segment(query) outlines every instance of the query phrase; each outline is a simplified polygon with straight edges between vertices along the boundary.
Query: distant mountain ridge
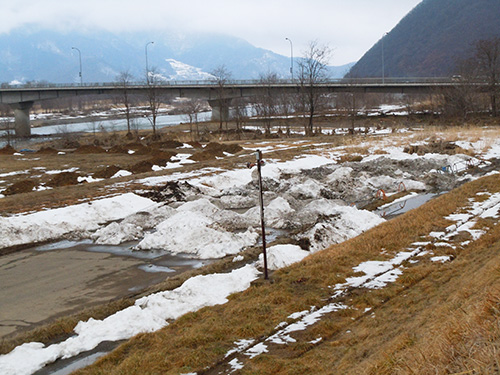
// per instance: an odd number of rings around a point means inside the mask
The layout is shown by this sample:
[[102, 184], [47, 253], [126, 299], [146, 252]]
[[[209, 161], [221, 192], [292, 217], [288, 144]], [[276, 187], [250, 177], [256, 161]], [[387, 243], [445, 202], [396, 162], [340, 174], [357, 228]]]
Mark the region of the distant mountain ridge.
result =
[[[353, 77], [382, 77], [382, 64], [385, 77], [415, 77], [448, 76], [455, 73], [457, 64], [461, 59], [469, 58], [472, 51], [472, 46], [476, 41], [500, 35], [500, 0], [424, 0], [405, 17], [398, 24], [395, 28], [369, 50], [352, 68], [349, 75]], [[384, 65], [382, 61], [382, 53], [384, 57]]]
[[[79, 53], [71, 47], [78, 48], [81, 52], [83, 82], [107, 82], [114, 81], [118, 74], [127, 71], [138, 81], [144, 80], [146, 68], [146, 45], [152, 41], [147, 47], [148, 63], [149, 70], [154, 69], [166, 79], [173, 80], [192, 80], [209, 79], [213, 70], [223, 64], [235, 79], [258, 79], [260, 75], [272, 72], [283, 78], [289, 78], [290, 58], [254, 46], [242, 39], [229, 36], [212, 34], [194, 35], [187, 35], [164, 33], [142, 33], [116, 34], [104, 31], [92, 33], [69, 32], [65, 33], [45, 30], [15, 30], [7, 34], [0, 34], [0, 82], [13, 82], [44, 81], [56, 83], [79, 83]], [[353, 64], [330, 68], [332, 78], [342, 77]]]

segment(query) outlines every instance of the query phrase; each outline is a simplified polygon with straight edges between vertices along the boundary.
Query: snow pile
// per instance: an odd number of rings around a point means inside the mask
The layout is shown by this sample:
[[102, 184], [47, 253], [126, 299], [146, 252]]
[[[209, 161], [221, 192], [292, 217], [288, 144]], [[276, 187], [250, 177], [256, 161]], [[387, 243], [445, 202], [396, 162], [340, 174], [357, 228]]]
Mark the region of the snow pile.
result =
[[[303, 250], [298, 246], [294, 245], [277, 245], [271, 247], [267, 249], [267, 264], [269, 270], [276, 270], [290, 265], [299, 262], [310, 254], [310, 252]], [[259, 266], [263, 266], [264, 259], [263, 258], [263, 254], [260, 254], [259, 259]]]
[[177, 213], [159, 224], [156, 228], [156, 232], [147, 234], [141, 242], [136, 246], [136, 250], [163, 249], [173, 253], [187, 253], [202, 259], [219, 258], [231, 254], [236, 254], [244, 248], [255, 244], [259, 235], [250, 227], [245, 233], [235, 233], [227, 232], [214, 222], [213, 215], [220, 210], [206, 199], [200, 199], [193, 202], [186, 203], [178, 208]]
[[0, 356], [0, 374], [5, 375], [29, 375], [59, 358], [69, 358], [85, 351], [91, 350], [104, 341], [114, 341], [127, 339], [140, 333], [156, 331], [168, 324], [167, 320], [177, 318], [186, 313], [199, 310], [203, 307], [226, 303], [229, 295], [247, 289], [252, 281], [256, 279], [259, 273], [254, 266], [249, 265], [226, 274], [214, 274], [194, 277], [188, 280], [180, 287], [172, 291], [161, 292], [136, 300], [135, 305], [120, 311], [102, 320], [89, 319], [85, 322], [80, 322], [75, 328], [76, 335], [63, 342], [46, 347], [42, 344], [34, 342], [21, 345], [8, 354]]
[[[291, 218], [295, 211], [285, 199], [281, 197], [278, 197], [270, 202], [264, 209], [265, 220], [266, 226], [274, 228], [286, 228]], [[246, 225], [260, 226], [260, 208], [256, 207], [250, 209], [242, 215], [233, 215], [236, 223], [240, 222]]]
[[328, 217], [328, 219], [314, 224], [312, 228], [297, 237], [309, 239], [311, 252], [322, 250], [333, 244], [340, 243], [356, 236], [386, 221], [374, 213], [364, 210], [360, 210], [355, 207], [337, 205], [335, 203], [325, 199], [321, 199], [312, 202], [305, 207], [299, 214], [303, 217], [306, 222], [315, 222], [319, 216]]
[[121, 219], [138, 211], [154, 208], [157, 204], [149, 199], [141, 197], [132, 193], [128, 193], [119, 196], [97, 200], [91, 202], [28, 214], [9, 217], [0, 217], [0, 248], [37, 242], [57, 239], [69, 233], [97, 230], [101, 223]]
[[92, 235], [92, 239], [94, 239], [96, 244], [118, 245], [124, 242], [136, 240], [140, 238], [144, 235], [142, 228], [134, 224], [130, 223], [120, 224], [113, 222], [107, 226], [98, 230]]
[[289, 194], [293, 196], [294, 198], [299, 199], [311, 199], [318, 198], [322, 189], [322, 185], [312, 179], [308, 179], [303, 183], [294, 184], [289, 190]]

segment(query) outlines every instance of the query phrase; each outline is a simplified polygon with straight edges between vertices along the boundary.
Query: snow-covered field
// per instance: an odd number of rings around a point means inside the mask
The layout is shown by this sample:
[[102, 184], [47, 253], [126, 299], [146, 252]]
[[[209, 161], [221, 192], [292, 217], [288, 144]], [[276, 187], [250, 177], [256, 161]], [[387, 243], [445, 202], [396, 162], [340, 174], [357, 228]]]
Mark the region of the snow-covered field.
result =
[[[186, 253], [201, 259], [235, 256], [250, 246], [258, 245], [260, 220], [255, 169], [237, 167], [233, 170], [203, 169], [188, 173], [179, 172], [136, 181], [152, 188], [175, 182], [183, 199], [163, 201], [146, 198], [139, 192], [113, 196], [73, 206], [0, 218], [0, 248], [68, 237], [90, 239], [100, 244], [115, 244], [136, 240], [135, 251], [161, 250], [170, 253]], [[467, 174], [459, 177], [445, 167], [472, 163], [486, 167], [491, 163], [487, 160], [500, 156], [500, 143], [496, 141], [480, 149], [479, 144], [463, 142], [462, 147], [474, 149], [482, 154], [482, 160], [465, 155], [426, 154], [422, 156], [404, 153], [402, 147], [385, 143], [367, 145], [361, 162], [339, 164], [340, 157], [346, 153], [346, 148], [333, 148], [326, 144], [318, 145], [314, 154], [305, 154], [290, 161], [267, 160], [263, 169], [263, 178], [266, 226], [269, 231], [278, 230], [293, 234], [291, 240], [302, 245], [280, 245], [269, 248], [269, 268], [277, 269], [298, 261], [310, 254], [353, 237], [385, 221], [379, 215], [359, 208], [381, 190], [388, 194], [396, 193], [402, 184], [407, 190], [426, 191], [443, 191], [473, 177]], [[228, 295], [244, 290], [259, 276], [262, 260], [256, 260], [230, 273], [196, 276], [175, 290], [154, 294], [137, 300], [135, 305], [101, 321], [91, 320], [77, 324], [74, 336], [65, 341], [48, 346], [38, 343], [27, 343], [0, 357], [0, 374], [31, 374], [51, 362], [93, 349], [101, 342], [126, 339], [141, 332], [151, 332], [165, 326], [169, 320], [206, 306], [225, 303]], [[332, 288], [339, 293], [347, 287], [380, 287], [398, 277], [397, 267], [402, 261], [416, 256], [420, 249], [417, 245], [414, 250], [399, 254], [393, 261], [360, 264], [356, 270], [366, 274]], [[339, 304], [333, 303], [324, 310], [304, 312], [300, 317], [310, 322], [326, 313], [344, 308]], [[269, 341], [285, 341], [294, 328], [290, 326]], [[244, 349], [249, 357], [253, 348], [257, 356], [260, 349], [249, 343]], [[261, 150], [271, 151], [280, 149], [279, 145], [262, 145]], [[384, 153], [376, 153], [377, 147], [383, 149]]]

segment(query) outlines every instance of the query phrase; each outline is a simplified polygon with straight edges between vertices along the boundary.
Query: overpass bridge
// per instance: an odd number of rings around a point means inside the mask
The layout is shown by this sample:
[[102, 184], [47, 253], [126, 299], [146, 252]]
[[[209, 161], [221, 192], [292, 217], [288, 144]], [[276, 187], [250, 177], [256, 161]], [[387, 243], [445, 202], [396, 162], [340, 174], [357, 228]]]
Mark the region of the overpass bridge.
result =
[[[302, 84], [297, 80], [280, 80], [270, 83], [264, 83], [258, 80], [232, 80], [221, 84], [213, 81], [169, 81], [154, 85], [143, 82], [123, 83], [53, 84], [0, 85], [0, 103], [8, 104], [13, 108], [15, 116], [15, 132], [18, 137], [28, 137], [31, 133], [29, 112], [35, 101], [51, 100], [59, 98], [106, 94], [117, 95], [123, 94], [124, 90], [131, 94], [146, 94], [151, 90], [156, 90], [158, 94], [171, 98], [182, 97], [207, 100], [212, 107], [215, 114], [221, 115], [220, 101], [225, 100], [229, 101], [235, 98], [256, 96], [264, 90], [271, 93], [299, 93], [302, 86], [308, 86], [307, 82]], [[322, 81], [313, 85], [319, 90], [324, 93], [348, 92], [377, 93], [394, 93], [407, 94], [426, 93], [461, 85], [461, 83], [451, 78], [412, 78], [338, 79]], [[484, 82], [477, 85], [487, 86]]]

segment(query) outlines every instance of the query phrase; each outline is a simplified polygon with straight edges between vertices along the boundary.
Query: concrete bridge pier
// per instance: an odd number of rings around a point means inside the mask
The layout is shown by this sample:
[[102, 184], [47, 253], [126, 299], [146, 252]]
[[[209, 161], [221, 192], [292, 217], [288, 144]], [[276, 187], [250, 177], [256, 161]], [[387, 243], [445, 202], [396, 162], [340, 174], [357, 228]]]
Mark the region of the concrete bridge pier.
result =
[[28, 137], [31, 135], [30, 116], [29, 112], [33, 105], [34, 101], [28, 101], [24, 102], [10, 104], [14, 111], [15, 119], [15, 135], [18, 137]]
[[221, 99], [209, 100], [208, 102], [212, 109], [212, 116], [211, 120], [215, 122], [225, 121], [229, 120], [230, 107], [232, 99], [231, 98], [225, 99], [219, 100]]

